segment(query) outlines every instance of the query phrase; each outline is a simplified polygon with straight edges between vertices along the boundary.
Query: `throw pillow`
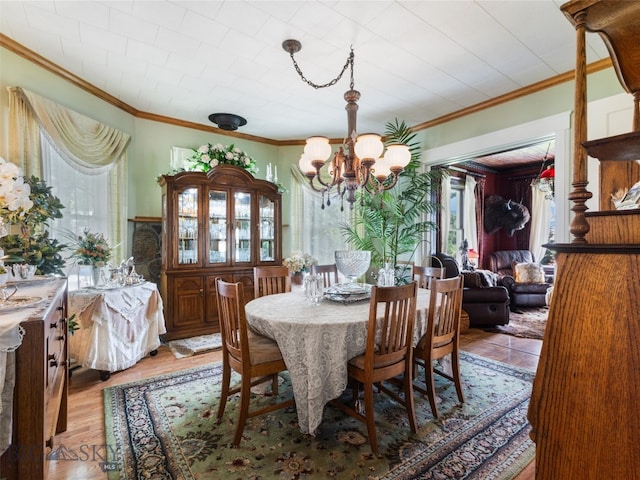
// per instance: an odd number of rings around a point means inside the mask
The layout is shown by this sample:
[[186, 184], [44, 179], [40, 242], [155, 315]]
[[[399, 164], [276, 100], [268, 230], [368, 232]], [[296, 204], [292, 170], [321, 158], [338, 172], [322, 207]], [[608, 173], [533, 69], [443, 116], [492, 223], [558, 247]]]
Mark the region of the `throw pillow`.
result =
[[497, 275], [492, 272], [484, 270], [477, 270], [475, 271], [467, 272], [463, 272], [464, 282], [464, 287], [468, 288], [472, 288], [491, 287], [495, 286], [497, 282]]
[[469, 288], [478, 288], [482, 287], [482, 279], [480, 275], [476, 272], [463, 272], [464, 283], [464, 287]]
[[540, 265], [536, 263], [519, 263], [514, 266], [514, 275], [516, 283], [523, 283], [534, 284], [545, 283], [544, 271]]

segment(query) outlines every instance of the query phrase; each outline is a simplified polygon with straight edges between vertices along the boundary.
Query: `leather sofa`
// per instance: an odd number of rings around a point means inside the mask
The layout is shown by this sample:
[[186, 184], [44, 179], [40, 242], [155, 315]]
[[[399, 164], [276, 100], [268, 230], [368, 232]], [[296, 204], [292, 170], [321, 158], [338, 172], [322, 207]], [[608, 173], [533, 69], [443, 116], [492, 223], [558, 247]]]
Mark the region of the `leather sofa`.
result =
[[[489, 286], [487, 281], [483, 286], [476, 279], [482, 279], [483, 275], [470, 275], [478, 272], [461, 272], [465, 279], [465, 286], [463, 292], [462, 309], [469, 315], [470, 327], [482, 327], [500, 325], [505, 325], [509, 323], [510, 303], [509, 294], [507, 288], [501, 285]], [[456, 260], [452, 257], [441, 253], [434, 255], [442, 264], [445, 269], [446, 278], [455, 277], [461, 273]], [[432, 261], [433, 266], [440, 267], [439, 261]]]
[[511, 308], [518, 307], [539, 307], [547, 305], [546, 297], [547, 291], [552, 285], [546, 282], [524, 283], [520, 283], [516, 282], [513, 265], [517, 263], [535, 264], [535, 259], [533, 253], [527, 250], [508, 250], [506, 251], [496, 251], [489, 255], [489, 269], [500, 277], [500, 283], [508, 289], [511, 303]]

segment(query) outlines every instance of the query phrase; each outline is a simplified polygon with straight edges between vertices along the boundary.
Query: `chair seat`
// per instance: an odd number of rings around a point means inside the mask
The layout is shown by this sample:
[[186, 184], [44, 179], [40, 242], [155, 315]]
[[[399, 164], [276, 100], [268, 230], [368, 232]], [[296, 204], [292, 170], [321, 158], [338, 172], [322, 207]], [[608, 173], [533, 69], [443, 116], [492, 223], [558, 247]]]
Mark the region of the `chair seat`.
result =
[[[414, 348], [414, 351], [425, 351], [427, 348], [427, 339], [426, 335], [423, 335], [417, 344]], [[450, 344], [453, 340], [451, 339], [446, 341], [441, 342], [437, 342], [433, 344], [433, 348], [436, 349], [436, 348]]]
[[[374, 361], [373, 368], [378, 369], [386, 367], [398, 363], [399, 361], [397, 358], [393, 359], [389, 358], [385, 361], [380, 361], [380, 357], [374, 357]], [[353, 358], [348, 362], [350, 366], [363, 370], [365, 366], [365, 354], [361, 354]]]
[[551, 284], [544, 283], [540, 284], [522, 283], [514, 283], [511, 288], [511, 292], [515, 293], [538, 294], [545, 295], [547, 291], [551, 286]]
[[257, 365], [282, 360], [281, 352], [276, 342], [268, 338], [253, 332], [249, 331], [248, 337], [249, 345], [250, 361], [252, 365]]

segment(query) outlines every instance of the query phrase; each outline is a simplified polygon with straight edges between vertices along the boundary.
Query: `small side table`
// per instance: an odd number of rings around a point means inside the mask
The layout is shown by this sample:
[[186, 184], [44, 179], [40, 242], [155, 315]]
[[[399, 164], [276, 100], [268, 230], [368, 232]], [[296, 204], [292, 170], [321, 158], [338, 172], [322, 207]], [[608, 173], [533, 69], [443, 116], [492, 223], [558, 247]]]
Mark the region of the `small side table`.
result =
[[81, 366], [99, 370], [101, 380], [107, 380], [112, 372], [123, 370], [134, 365], [147, 354], [155, 355], [161, 343], [160, 335], [166, 333], [162, 300], [154, 283], [146, 282], [140, 284], [110, 289], [91, 288], [69, 292], [69, 315], [75, 315], [80, 328], [70, 338], [70, 355], [76, 358]]

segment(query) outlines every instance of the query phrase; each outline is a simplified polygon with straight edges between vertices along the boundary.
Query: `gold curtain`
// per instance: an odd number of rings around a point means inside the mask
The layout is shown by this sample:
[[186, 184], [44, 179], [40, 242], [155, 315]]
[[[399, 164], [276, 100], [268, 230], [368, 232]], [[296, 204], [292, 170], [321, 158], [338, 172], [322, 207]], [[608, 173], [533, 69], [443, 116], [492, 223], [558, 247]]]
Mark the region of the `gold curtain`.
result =
[[27, 176], [34, 175], [42, 179], [42, 160], [40, 144], [41, 129], [54, 147], [70, 166], [85, 175], [95, 175], [109, 172], [109, 184], [110, 218], [108, 235], [114, 247], [113, 258], [125, 258], [126, 250], [126, 206], [127, 202], [126, 175], [126, 149], [130, 141], [130, 135], [60, 105], [50, 100], [18, 87], [7, 87], [9, 94], [9, 132], [10, 136], [9, 153], [11, 161], [21, 167]]

